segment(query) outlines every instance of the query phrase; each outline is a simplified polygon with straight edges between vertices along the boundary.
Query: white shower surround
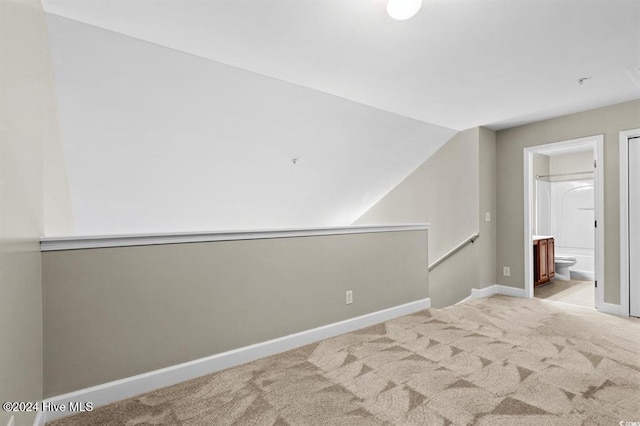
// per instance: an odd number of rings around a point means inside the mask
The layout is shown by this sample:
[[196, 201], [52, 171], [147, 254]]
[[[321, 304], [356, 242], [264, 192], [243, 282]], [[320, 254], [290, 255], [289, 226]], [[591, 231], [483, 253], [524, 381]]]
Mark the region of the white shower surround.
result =
[[551, 235], [555, 237], [555, 256], [571, 256], [576, 258], [576, 264], [570, 268], [572, 278], [595, 280], [594, 235], [594, 179], [581, 179], [549, 182], [538, 180], [536, 193], [537, 197], [536, 228], [538, 234]]

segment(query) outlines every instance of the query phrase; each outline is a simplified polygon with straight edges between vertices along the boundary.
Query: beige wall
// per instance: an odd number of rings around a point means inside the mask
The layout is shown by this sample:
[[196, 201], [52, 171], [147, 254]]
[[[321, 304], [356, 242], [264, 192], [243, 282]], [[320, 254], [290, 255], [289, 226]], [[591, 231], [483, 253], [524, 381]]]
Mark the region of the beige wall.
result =
[[538, 153], [533, 153], [532, 170], [532, 176], [534, 180], [537, 175], [546, 175], [550, 174], [550, 157], [546, 155]]
[[390, 224], [431, 222], [429, 246], [429, 258], [431, 263], [452, 248], [456, 244], [477, 230], [478, 223], [478, 192], [477, 187], [478, 167], [478, 128], [460, 132], [359, 218], [353, 224]]
[[549, 157], [549, 174], [573, 173], [593, 170], [594, 153], [591, 149], [587, 151], [566, 154]]
[[[480, 128], [479, 135], [479, 216], [479, 229], [480, 237], [475, 244], [478, 251], [478, 280], [473, 281], [474, 288], [482, 288], [496, 283], [496, 136], [495, 132], [484, 128]], [[491, 217], [489, 223], [485, 219], [485, 215], [488, 211]]]
[[[430, 274], [430, 295], [433, 306], [440, 307], [450, 305], [469, 296], [472, 288], [482, 288], [495, 283], [495, 133], [487, 129], [474, 128], [459, 133], [355, 222], [354, 224], [387, 224], [421, 222], [431, 222], [429, 237], [429, 263], [433, 262], [475, 232], [480, 232], [480, 237], [475, 244], [467, 246], [451, 258], [432, 270]], [[484, 222], [485, 212], [491, 212], [492, 222]]]
[[[43, 150], [55, 121], [51, 67], [48, 59], [46, 26], [40, 2], [35, 0], [2, 0], [0, 4], [0, 401], [39, 401], [42, 397], [42, 317], [41, 262], [38, 239], [42, 231], [43, 203]], [[33, 424], [34, 413], [16, 414], [16, 425]], [[0, 410], [0, 424], [5, 425], [9, 418], [9, 413]]]
[[605, 261], [604, 284], [605, 302], [619, 304], [619, 188], [618, 147], [619, 131], [640, 127], [640, 100], [620, 104], [561, 117], [504, 130], [497, 132], [497, 214], [498, 218], [497, 239], [497, 270], [501, 271], [503, 266], [511, 266], [511, 276], [507, 278], [498, 273], [498, 283], [524, 289], [524, 254], [523, 149], [527, 147], [567, 140], [599, 134], [604, 134], [604, 158], [599, 160], [599, 164], [604, 170], [604, 207]]
[[[60, 394], [241, 347], [428, 297], [427, 252], [427, 231], [394, 232], [327, 236], [63, 251], [43, 253], [44, 327], [44, 396]], [[345, 305], [346, 290], [353, 290], [354, 304]]]

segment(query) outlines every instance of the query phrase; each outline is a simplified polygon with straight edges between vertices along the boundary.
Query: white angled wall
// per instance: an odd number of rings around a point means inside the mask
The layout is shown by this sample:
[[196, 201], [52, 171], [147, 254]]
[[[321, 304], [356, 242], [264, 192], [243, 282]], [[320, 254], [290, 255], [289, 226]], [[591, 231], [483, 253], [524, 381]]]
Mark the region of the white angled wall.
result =
[[76, 235], [349, 225], [454, 135], [453, 130], [395, 115], [337, 97], [152, 44], [52, 15], [48, 19], [52, 47], [63, 147]]

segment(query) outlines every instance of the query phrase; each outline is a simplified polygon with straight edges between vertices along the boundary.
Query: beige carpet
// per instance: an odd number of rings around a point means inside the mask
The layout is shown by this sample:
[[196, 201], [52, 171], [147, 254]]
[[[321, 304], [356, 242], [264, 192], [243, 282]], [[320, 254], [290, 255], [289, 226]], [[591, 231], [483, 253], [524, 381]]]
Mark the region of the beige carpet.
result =
[[568, 281], [554, 280], [549, 283], [538, 287], [534, 289], [534, 294], [536, 298], [551, 300], [566, 303], [593, 308], [595, 307], [595, 289], [593, 281], [582, 281], [572, 280]]
[[615, 317], [587, 309], [534, 299], [522, 299], [496, 296], [442, 309], [433, 309], [378, 325], [157, 391], [49, 424], [56, 425], [129, 425], [152, 424], [199, 425], [427, 425], [471, 424], [488, 425], [617, 425], [622, 421], [640, 421], [640, 321]]

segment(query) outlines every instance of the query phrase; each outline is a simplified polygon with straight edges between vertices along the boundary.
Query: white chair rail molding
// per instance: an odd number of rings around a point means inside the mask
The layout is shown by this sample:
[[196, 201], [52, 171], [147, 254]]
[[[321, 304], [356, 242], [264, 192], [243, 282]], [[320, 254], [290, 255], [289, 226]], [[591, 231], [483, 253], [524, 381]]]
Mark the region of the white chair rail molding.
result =
[[[427, 223], [386, 226], [357, 226], [324, 228], [121, 236], [42, 238], [44, 330], [44, 393], [47, 401], [58, 404], [88, 401], [99, 406], [367, 326], [431, 307], [428, 282]], [[56, 412], [47, 414], [47, 421], [69, 413]], [[347, 293], [351, 295], [351, 301], [344, 300]]]

